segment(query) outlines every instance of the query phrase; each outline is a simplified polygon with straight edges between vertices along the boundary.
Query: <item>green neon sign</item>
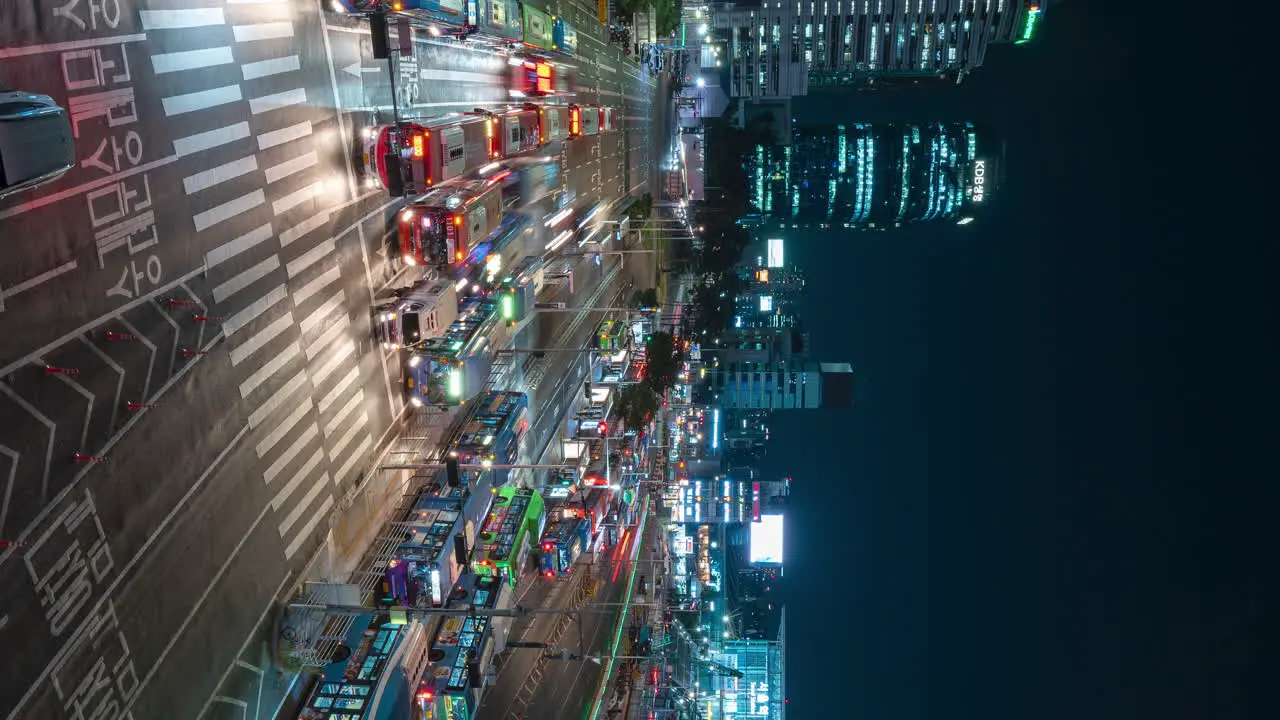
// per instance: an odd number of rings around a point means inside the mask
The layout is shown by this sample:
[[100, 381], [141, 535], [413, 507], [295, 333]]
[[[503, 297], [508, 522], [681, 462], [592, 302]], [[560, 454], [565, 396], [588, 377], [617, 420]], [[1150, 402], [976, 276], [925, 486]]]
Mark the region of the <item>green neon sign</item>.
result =
[[1034, 34], [1041, 12], [1039, 6], [1034, 6], [1028, 10], [1022, 38], [1015, 44], [1022, 44], [1031, 40]]

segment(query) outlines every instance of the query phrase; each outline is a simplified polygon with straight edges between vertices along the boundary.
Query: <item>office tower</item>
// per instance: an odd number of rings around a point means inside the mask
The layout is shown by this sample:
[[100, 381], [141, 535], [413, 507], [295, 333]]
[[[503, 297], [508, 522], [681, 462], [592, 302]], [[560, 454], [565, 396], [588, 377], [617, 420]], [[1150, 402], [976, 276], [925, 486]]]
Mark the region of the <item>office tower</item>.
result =
[[786, 227], [833, 227], [881, 229], [914, 222], [951, 221], [966, 225], [982, 207], [988, 204], [996, 187], [1003, 149], [985, 130], [970, 123], [915, 123], [901, 124], [796, 125], [790, 146], [757, 146], [754, 154], [744, 159], [750, 201], [758, 215]]
[[806, 95], [810, 88], [870, 87], [908, 83], [957, 83], [983, 64], [989, 43], [1025, 43], [1033, 37], [1043, 13], [1042, 0], [814, 0], [764, 2], [757, 7], [743, 7], [732, 4], [718, 5], [713, 12], [713, 27], [728, 49], [730, 97], [765, 99]]
[[808, 360], [784, 360], [776, 362], [728, 362], [707, 368], [707, 382], [695, 389], [695, 397], [726, 410], [750, 409], [791, 410], [848, 407], [853, 403], [854, 381], [850, 363], [831, 363]]

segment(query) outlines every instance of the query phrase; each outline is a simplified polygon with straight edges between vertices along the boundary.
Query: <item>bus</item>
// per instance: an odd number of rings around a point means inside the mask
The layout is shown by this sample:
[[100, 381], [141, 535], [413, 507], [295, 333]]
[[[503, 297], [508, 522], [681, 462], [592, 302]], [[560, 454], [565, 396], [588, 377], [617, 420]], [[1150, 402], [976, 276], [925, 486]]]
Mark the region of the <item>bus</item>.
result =
[[579, 556], [590, 545], [589, 520], [576, 516], [564, 517], [556, 516], [548, 524], [541, 537], [540, 568], [545, 578], [552, 579], [570, 574], [573, 564]]
[[544, 528], [545, 510], [541, 495], [535, 490], [528, 488], [508, 488], [499, 489], [479, 535], [477, 546], [479, 559], [476, 564], [478, 573], [489, 575], [505, 574], [510, 585], [514, 588], [522, 572], [524, 560], [533, 549]]
[[500, 173], [494, 176], [445, 185], [409, 201], [398, 216], [399, 243], [403, 262], [408, 265], [432, 265], [441, 268], [466, 265], [477, 245], [482, 244], [503, 221], [502, 181], [506, 178]]
[[371, 127], [364, 129], [362, 164], [365, 175], [371, 185], [388, 189], [393, 194], [420, 194], [448, 180], [461, 177], [490, 161], [491, 142], [486, 118], [473, 114], [453, 113], [434, 119]]
[[[431, 639], [427, 663], [420, 676], [414, 697], [416, 704], [412, 717], [457, 720], [472, 720], [476, 715], [484, 686], [482, 669], [490, 664], [494, 655], [501, 651], [510, 628], [510, 619], [497, 616], [469, 615], [461, 613], [443, 618], [435, 637]], [[493, 575], [466, 574], [453, 586], [450, 606], [461, 608], [506, 609], [514, 606], [514, 595], [509, 586]]]
[[428, 491], [423, 491], [401, 522], [403, 537], [387, 567], [383, 588], [383, 601], [409, 606], [429, 605], [439, 607], [446, 602], [445, 593], [457, 577], [459, 565], [456, 558], [454, 537], [463, 529], [465, 499], [438, 496]]
[[[530, 414], [527, 396], [523, 392], [494, 392], [481, 393], [474, 401], [459, 428], [457, 435], [449, 447], [450, 456], [457, 458], [461, 464], [477, 464], [486, 461], [499, 465], [514, 464], [520, 456], [525, 435], [530, 425]], [[505, 485], [511, 474], [510, 469], [493, 470], [493, 486], [498, 487]]]
[[540, 141], [545, 144], [566, 138], [569, 133], [569, 107], [561, 105], [544, 105], [539, 108], [539, 127]]
[[538, 109], [530, 107], [514, 107], [493, 111], [481, 111], [488, 119], [491, 144], [490, 151], [491, 160], [510, 157], [538, 148], [541, 143], [538, 122]]
[[577, 55], [578, 39], [576, 30], [560, 16], [554, 16], [553, 20], [552, 41], [552, 49], [560, 53], [571, 57]]
[[459, 309], [459, 317], [443, 335], [425, 340], [410, 354], [406, 364], [405, 389], [412, 405], [457, 406], [475, 394], [484, 383], [493, 362], [493, 351], [504, 346], [509, 339], [509, 328], [503, 323], [497, 322], [495, 298], [490, 295], [479, 295], [467, 299]]
[[521, 42], [523, 35], [523, 28], [521, 20], [520, 0], [466, 0], [468, 39], [496, 46], [509, 47], [517, 45]]
[[423, 280], [397, 293], [394, 302], [386, 302], [373, 307], [372, 324], [374, 338], [381, 343], [383, 348], [393, 350], [416, 344], [425, 338], [437, 336], [450, 326], [457, 317], [458, 301], [456, 289], [452, 282], [441, 280], [430, 282]]
[[526, 47], [547, 51], [553, 51], [553, 21], [549, 15], [533, 6], [527, 2], [521, 3], [523, 22], [523, 42]]
[[612, 351], [622, 350], [626, 345], [628, 335], [624, 322], [607, 320], [600, 323], [597, 328], [595, 337], [596, 341], [596, 347], [601, 350]]
[[420, 694], [418, 678], [428, 669], [431, 641], [427, 627], [415, 620], [407, 622], [393, 618], [389, 613], [371, 611], [355, 617], [344, 637], [343, 645], [351, 651], [349, 658], [325, 666], [297, 717], [301, 720], [409, 720], [415, 695]]
[[511, 95], [517, 98], [550, 96], [556, 91], [554, 78], [556, 70], [552, 64], [541, 60], [524, 60], [520, 62], [511, 61]]

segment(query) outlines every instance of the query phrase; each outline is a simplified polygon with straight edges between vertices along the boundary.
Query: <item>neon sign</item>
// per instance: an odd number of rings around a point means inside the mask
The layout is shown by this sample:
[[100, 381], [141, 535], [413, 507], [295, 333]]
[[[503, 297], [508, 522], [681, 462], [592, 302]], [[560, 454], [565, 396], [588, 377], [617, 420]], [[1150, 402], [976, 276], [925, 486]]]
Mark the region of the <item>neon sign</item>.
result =
[[985, 198], [985, 168], [986, 160], [979, 159], [974, 162], [972, 198], [974, 202], [983, 202]]

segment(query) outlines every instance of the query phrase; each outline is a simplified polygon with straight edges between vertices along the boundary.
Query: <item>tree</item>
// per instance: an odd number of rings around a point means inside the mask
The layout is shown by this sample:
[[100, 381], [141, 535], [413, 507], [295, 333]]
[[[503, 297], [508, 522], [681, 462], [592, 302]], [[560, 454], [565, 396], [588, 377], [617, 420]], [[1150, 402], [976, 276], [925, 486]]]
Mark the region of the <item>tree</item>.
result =
[[638, 383], [627, 386], [618, 394], [615, 404], [616, 411], [623, 420], [628, 428], [637, 429], [644, 428], [657, 411], [660, 405], [660, 398], [651, 387], [644, 383]]
[[656, 394], [661, 394], [674, 384], [680, 368], [682, 357], [674, 338], [671, 334], [664, 332], [656, 332], [650, 338], [646, 346], [647, 365], [645, 382]]
[[642, 197], [635, 201], [628, 209], [628, 213], [632, 220], [637, 221], [643, 221], [648, 219], [652, 211], [653, 199], [651, 193], [645, 193]]
[[655, 308], [660, 304], [656, 287], [647, 289], [637, 289], [633, 294], [631, 300], [631, 306], [638, 309]]

